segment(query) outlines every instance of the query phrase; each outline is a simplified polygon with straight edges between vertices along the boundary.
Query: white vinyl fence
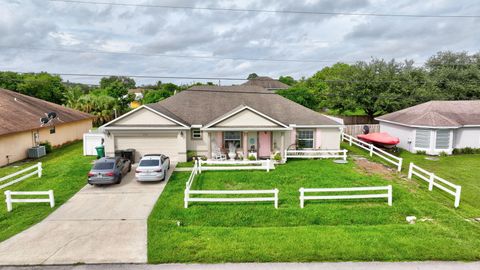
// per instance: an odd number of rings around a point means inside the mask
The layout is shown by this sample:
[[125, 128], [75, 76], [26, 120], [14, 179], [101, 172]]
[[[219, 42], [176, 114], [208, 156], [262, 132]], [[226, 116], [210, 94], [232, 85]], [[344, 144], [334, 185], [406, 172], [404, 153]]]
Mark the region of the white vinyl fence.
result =
[[347, 153], [348, 151], [344, 149], [340, 150], [285, 150], [285, 155], [284, 153], [285, 160], [286, 162], [288, 158], [340, 158], [344, 160], [348, 159], [347, 158]]
[[347, 141], [351, 147], [352, 144], [357, 146], [368, 151], [369, 151], [370, 156], [376, 155], [393, 164], [397, 167], [397, 171], [401, 171], [402, 167], [403, 159], [395, 156], [373, 145], [358, 139], [354, 137], [344, 133], [342, 133], [342, 140]]
[[[40, 178], [42, 175], [42, 163], [40, 162], [35, 165], [26, 168], [19, 171], [0, 178], [0, 183], [4, 182], [6, 183], [4, 183], [0, 185], [0, 189], [2, 189], [6, 187], [26, 179], [34, 175], [36, 175]], [[19, 177], [20, 178], [15, 178], [17, 176], [24, 174], [24, 173], [28, 173], [24, 175]], [[7, 182], [5, 182], [7, 180], [11, 180]]]
[[434, 186], [454, 196], [455, 200], [454, 201], [454, 207], [457, 208], [459, 207], [461, 194], [461, 185], [456, 185], [446, 180], [435, 175], [435, 174], [425, 170], [411, 162], [409, 166], [408, 179], [412, 179], [413, 175], [417, 176], [421, 179], [429, 183], [429, 191], [432, 191]]
[[[199, 159], [198, 163], [200, 174], [202, 171], [213, 170], [265, 170], [268, 172], [270, 171], [270, 167], [272, 164], [269, 159], [265, 160], [256, 160], [252, 161], [248, 160], [236, 160], [232, 161], [228, 160], [223, 161], [215, 160], [203, 160]], [[214, 166], [203, 166], [205, 165], [216, 165]]]
[[[261, 202], [270, 201], [274, 202], [275, 208], [278, 208], [278, 189], [266, 190], [191, 190], [191, 187], [195, 179], [196, 175], [201, 173], [201, 161], [195, 161], [194, 167], [186, 184], [184, 195], [184, 207], [188, 208], [190, 202]], [[249, 195], [254, 194], [273, 195], [271, 196], [247, 197], [222, 197], [224, 198], [216, 197], [200, 197], [191, 197], [191, 195], [220, 195]], [[235, 169], [238, 167], [230, 167]], [[217, 168], [216, 166], [211, 168]]]
[[[391, 185], [387, 186], [362, 187], [342, 188], [299, 188], [300, 196], [300, 207], [303, 208], [306, 200], [324, 200], [347, 199], [360, 199], [383, 198], [388, 198], [388, 205], [392, 207], [392, 186]], [[326, 195], [306, 196], [305, 193], [328, 193], [335, 192], [333, 193], [346, 192], [369, 191], [380, 191], [385, 189], [386, 193], [364, 194], [338, 195]]]
[[[47, 202], [49, 203], [51, 208], [55, 206], [53, 190], [45, 191], [13, 191], [7, 190], [5, 192], [7, 208], [8, 212], [12, 211], [12, 204], [15, 203], [42, 203]], [[45, 195], [49, 197], [47, 198], [38, 198], [22, 199], [14, 198], [11, 196], [37, 196], [40, 195]]]

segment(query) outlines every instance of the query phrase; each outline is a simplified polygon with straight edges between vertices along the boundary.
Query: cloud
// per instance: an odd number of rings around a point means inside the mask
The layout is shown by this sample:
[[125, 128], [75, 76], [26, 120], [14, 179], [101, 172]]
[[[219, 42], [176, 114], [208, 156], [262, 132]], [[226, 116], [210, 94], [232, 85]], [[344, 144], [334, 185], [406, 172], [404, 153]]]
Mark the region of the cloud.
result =
[[[165, 76], [233, 77], [244, 78], [250, 73], [272, 76], [289, 75], [296, 77], [309, 76], [326, 65], [339, 61], [352, 62], [375, 57], [389, 59], [413, 59], [420, 63], [440, 50], [467, 50], [475, 53], [480, 43], [479, 19], [466, 19], [345, 16], [217, 11], [182, 9], [94, 5], [26, 0], [0, 1], [0, 70], [41, 71], [71, 73], [130, 74]], [[475, 0], [452, 1], [442, 0], [415, 1], [359, 0], [304, 0], [266, 1], [244, 0], [229, 1], [171, 0], [144, 0], [140, 2], [125, 0], [124, 3], [139, 3], [165, 5], [254, 9], [365, 13], [426, 14], [480, 14], [480, 9]], [[154, 56], [163, 54], [176, 55], [190, 55], [237, 58], [332, 60], [331, 63], [310, 63], [174, 57]], [[78, 81], [97, 83], [99, 78], [65, 77]], [[157, 79], [138, 79], [139, 84], [152, 82]], [[117, 52], [141, 53], [145, 55], [130, 55]], [[172, 80], [177, 83], [186, 83], [192, 80]], [[38, 50], [34, 48], [57, 49], [62, 51]], [[113, 53], [92, 53], [95, 49]]]

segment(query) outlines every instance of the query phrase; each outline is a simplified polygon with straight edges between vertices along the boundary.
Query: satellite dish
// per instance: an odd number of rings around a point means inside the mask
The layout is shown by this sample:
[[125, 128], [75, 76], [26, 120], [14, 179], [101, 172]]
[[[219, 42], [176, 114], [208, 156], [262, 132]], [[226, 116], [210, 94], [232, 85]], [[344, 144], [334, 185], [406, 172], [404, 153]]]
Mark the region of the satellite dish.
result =
[[363, 133], [365, 134], [369, 134], [370, 129], [368, 125], [364, 125], [363, 128]]
[[41, 127], [42, 126], [49, 123], [50, 119], [47, 117], [44, 117], [40, 118]]
[[57, 118], [57, 113], [55, 112], [49, 112], [47, 115], [47, 116], [49, 119], [53, 119]]

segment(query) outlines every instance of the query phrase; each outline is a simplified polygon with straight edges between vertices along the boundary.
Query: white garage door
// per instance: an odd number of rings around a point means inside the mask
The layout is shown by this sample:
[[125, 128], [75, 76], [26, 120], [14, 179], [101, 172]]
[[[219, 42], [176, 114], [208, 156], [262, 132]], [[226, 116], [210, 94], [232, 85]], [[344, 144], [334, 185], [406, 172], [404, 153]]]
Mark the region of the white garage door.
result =
[[143, 155], [148, 154], [163, 154], [169, 156], [172, 161], [178, 161], [178, 152], [185, 152], [185, 149], [181, 149], [181, 145], [178, 143], [176, 135], [170, 134], [156, 137], [115, 137], [115, 150], [123, 150], [127, 149], [132, 148], [136, 150], [136, 161], [138, 161]]

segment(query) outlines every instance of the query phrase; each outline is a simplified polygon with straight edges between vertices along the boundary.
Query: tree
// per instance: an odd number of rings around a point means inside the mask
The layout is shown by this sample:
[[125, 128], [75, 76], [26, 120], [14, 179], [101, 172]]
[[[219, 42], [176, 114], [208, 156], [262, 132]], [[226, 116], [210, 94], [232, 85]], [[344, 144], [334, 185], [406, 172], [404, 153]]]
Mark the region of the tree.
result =
[[135, 88], [136, 83], [135, 83], [134, 79], [128, 77], [120, 76], [112, 76], [108, 77], [103, 77], [100, 81], [100, 88], [102, 88], [104, 89], [108, 87], [114, 83], [119, 83], [123, 85], [123, 86], [128, 89], [126, 90]]
[[255, 78], [259, 77], [256, 73], [252, 73], [248, 75], [247, 80], [255, 79]]
[[67, 87], [67, 88], [63, 96], [63, 104], [67, 107], [72, 108], [76, 108], [79, 101], [83, 94], [84, 94], [80, 86], [75, 86], [71, 87]]
[[16, 85], [16, 91], [31, 96], [55, 103], [61, 104], [63, 98], [63, 94], [65, 87], [60, 76], [51, 75], [45, 72], [34, 74], [23, 74], [21, 82]]
[[80, 97], [77, 103], [74, 108], [93, 115], [96, 117], [95, 122], [96, 125], [101, 125], [112, 120], [115, 115], [115, 111], [119, 109], [117, 101], [113, 98], [109, 96], [103, 95], [97, 95], [87, 94]]
[[163, 89], [161, 90], [150, 90], [146, 91], [142, 100], [142, 103], [145, 104], [155, 103], [162, 100], [167, 98], [171, 96], [173, 93], [167, 90]]
[[284, 97], [304, 106], [313, 110], [318, 110], [319, 100], [318, 96], [313, 89], [309, 89], [303, 85], [297, 85], [287, 89], [278, 90], [276, 93]]
[[292, 86], [298, 82], [292, 77], [290, 76], [280, 76], [279, 79], [279, 81], [286, 84], [290, 86]]
[[23, 79], [21, 75], [15, 72], [5, 71], [7, 72], [0, 72], [0, 87], [14, 91], [17, 91], [17, 87], [20, 82], [22, 82]]

